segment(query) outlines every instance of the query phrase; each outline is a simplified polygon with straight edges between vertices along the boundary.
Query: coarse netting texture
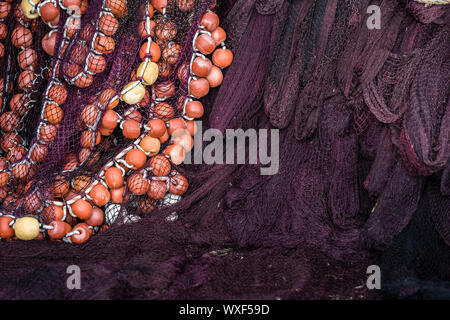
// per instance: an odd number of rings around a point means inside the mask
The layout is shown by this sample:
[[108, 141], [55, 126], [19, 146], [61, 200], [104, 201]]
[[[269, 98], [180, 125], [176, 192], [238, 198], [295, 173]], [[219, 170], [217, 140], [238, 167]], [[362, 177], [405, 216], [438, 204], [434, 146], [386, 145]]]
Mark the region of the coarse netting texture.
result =
[[[42, 110], [39, 105], [40, 99], [45, 88], [52, 61], [51, 57], [43, 49], [41, 45], [42, 39], [51, 29], [41, 21], [27, 19], [20, 9], [20, 1], [12, 1], [6, 4], [10, 7], [9, 13], [1, 22], [2, 44], [5, 51], [1, 58], [1, 66], [0, 75], [1, 79], [0, 90], [2, 92], [1, 107], [2, 116], [0, 120], [0, 126], [3, 134], [0, 142], [2, 161], [17, 162], [23, 159], [26, 155], [26, 148], [29, 147], [36, 131], [38, 121]], [[11, 174], [19, 179], [12, 187], [23, 193], [24, 186], [20, 186], [20, 179], [25, 177], [36, 168], [32, 166], [18, 165], [13, 167], [6, 163], [2, 163], [2, 168], [9, 167]], [[17, 209], [17, 202], [21, 195], [9, 192], [2, 187], [2, 206], [4, 210], [12, 212]], [[41, 150], [35, 150], [34, 154], [38, 154]]]
[[[402, 297], [430, 291], [438, 292], [448, 278], [450, 170], [449, 165], [450, 125], [449, 88], [450, 10], [448, 6], [426, 7], [413, 1], [299, 0], [230, 0], [217, 3], [224, 28], [228, 33], [227, 43], [235, 54], [235, 60], [225, 75], [223, 84], [205, 99], [204, 128], [280, 128], [279, 174], [261, 177], [258, 165], [184, 165], [176, 169], [188, 179], [189, 187], [183, 200], [170, 207], [151, 211], [156, 204], [132, 195], [121, 209], [123, 213], [141, 213], [144, 218], [137, 223], [124, 225], [117, 223], [81, 246], [34, 241], [1, 243], [0, 254], [3, 276], [0, 280], [0, 297], [7, 298], [271, 298], [293, 299], [298, 298], [353, 299], [377, 297], [377, 293], [359, 287], [365, 283], [367, 265], [381, 263], [386, 293]], [[36, 183], [41, 191], [56, 181], [67, 155], [78, 154], [82, 130], [76, 123], [83, 106], [89, 105], [93, 88], [120, 90], [136, 66], [139, 44], [134, 32], [139, 20], [133, 18], [139, 7], [139, 1], [129, 1], [129, 14], [115, 35], [116, 49], [106, 60], [105, 71], [95, 76], [91, 87], [84, 89], [70, 87], [60, 132], [46, 162], [36, 173]], [[126, 138], [102, 141], [82, 166], [65, 174], [70, 179], [83, 175], [89, 180], [99, 167], [130, 142]], [[189, 28], [194, 17], [180, 10], [174, 19], [178, 25], [175, 43], [181, 46], [178, 61], [167, 77], [174, 80], [192, 50], [187, 39], [193, 36]], [[65, 289], [65, 267], [75, 263], [82, 268], [84, 291], [76, 292]], [[366, 9], [371, 4], [379, 5], [382, 13], [382, 29], [368, 30]], [[93, 0], [82, 24], [89, 24], [99, 7]], [[174, 111], [160, 105], [161, 110], [150, 110], [143, 118], [156, 114], [161, 118]], [[160, 21], [155, 29], [171, 36], [172, 28]], [[171, 90], [162, 78], [155, 87], [155, 91]], [[69, 65], [73, 46], [65, 50], [64, 63]], [[405, 289], [398, 270], [413, 284]], [[167, 43], [168, 53], [164, 59], [173, 59], [174, 49]], [[176, 107], [179, 94], [167, 102]], [[127, 107], [120, 104], [117, 108], [124, 115]], [[384, 250], [381, 259], [375, 260], [378, 250]], [[137, 176], [133, 187], [139, 188], [141, 181]], [[76, 35], [72, 45], [83, 44]], [[101, 146], [107, 143], [111, 145], [106, 153]], [[419, 248], [420, 258], [415, 259], [415, 248]], [[205, 4], [201, 1], [195, 1], [196, 8]]]
[[[62, 62], [55, 75], [66, 87], [67, 91], [58, 85], [50, 87], [49, 93], [41, 94], [45, 89], [45, 84], [39, 88], [41, 96], [36, 96], [33, 121], [24, 120], [23, 125], [27, 130], [24, 134], [28, 146], [37, 139], [35, 131], [39, 130], [41, 140], [56, 136], [55, 140], [43, 150], [35, 149], [35, 152], [45, 154], [45, 161], [36, 168], [32, 184], [24, 195], [32, 208], [40, 208], [44, 200], [58, 200], [58, 189], [69, 183], [80, 195], [95, 180], [100, 169], [122, 150], [133, 144], [133, 140], [124, 138], [117, 127], [115, 134], [103, 138], [100, 144], [95, 142], [99, 134], [99, 125], [94, 126], [96, 120], [104, 114], [107, 106], [116, 94], [120, 93], [125, 84], [134, 79], [139, 61], [139, 50], [141, 42], [138, 32], [145, 1], [130, 1], [127, 6], [128, 14], [117, 24], [112, 14], [104, 14], [103, 0], [92, 0], [87, 11], [82, 17], [79, 30], [70, 38], [68, 45], [59, 48], [64, 34], [63, 27], [70, 16], [63, 11], [60, 17], [53, 62], [58, 56]], [[154, 27], [154, 33], [172, 33], [167, 37], [167, 41], [159, 44], [161, 51], [160, 66], [163, 70], [165, 64], [167, 70], [154, 86], [155, 97], [148, 88], [145, 99], [137, 106], [140, 113], [137, 119], [123, 101], [113, 110], [124, 118], [132, 119], [144, 124], [149, 120], [155, 118], [166, 120], [181, 115], [187, 90], [187, 73], [181, 81], [178, 76], [179, 70], [183, 68], [185, 73], [193, 51], [192, 42], [199, 20], [211, 1], [195, 1], [179, 6], [176, 1], [169, 1], [166, 11], [166, 17], [160, 16]], [[52, 103], [46, 104], [43, 113], [50, 123], [38, 128], [43, 96], [49, 96], [55, 101], [64, 101], [62, 108]], [[18, 217], [31, 213], [22, 206], [17, 208], [7, 202], [8, 208], [2, 208]], [[124, 206], [115, 206], [116, 210], [135, 211], [141, 197], [131, 196], [128, 202], [129, 209], [125, 210]], [[170, 92], [170, 98], [159, 104], [154, 108], [150, 106], [153, 99], [168, 96]], [[45, 32], [37, 34], [35, 42], [39, 44], [47, 29], [44, 25], [40, 30]], [[55, 217], [50, 214], [46, 216], [39, 216], [40, 221], [47, 223]], [[111, 37], [104, 41], [105, 37], [95, 36], [98, 30]], [[11, 125], [11, 115], [7, 114], [3, 122]], [[51, 122], [56, 119], [62, 119], [56, 128]], [[39, 52], [39, 57], [48, 57], [47, 53]], [[49, 59], [47, 68], [50, 72], [52, 59]], [[16, 51], [11, 51], [11, 57], [15, 57]], [[86, 180], [80, 185], [80, 177]], [[110, 50], [110, 44], [113, 44], [114, 50]], [[97, 108], [99, 102], [103, 110]], [[86, 123], [90, 123], [91, 127], [86, 127]], [[110, 29], [113, 25], [115, 33]]]

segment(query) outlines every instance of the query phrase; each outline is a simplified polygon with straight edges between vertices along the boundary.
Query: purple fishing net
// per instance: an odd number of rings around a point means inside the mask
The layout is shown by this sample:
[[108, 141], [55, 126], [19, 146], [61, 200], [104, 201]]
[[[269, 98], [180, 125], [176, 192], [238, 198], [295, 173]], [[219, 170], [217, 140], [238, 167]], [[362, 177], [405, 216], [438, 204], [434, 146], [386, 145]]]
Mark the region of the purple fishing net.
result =
[[[444, 253], [450, 243], [449, 173], [450, 137], [449, 81], [450, 9], [446, 6], [426, 7], [413, 1], [323, 0], [310, 1], [240, 0], [217, 2], [218, 12], [228, 36], [227, 41], [235, 56], [232, 66], [226, 71], [223, 84], [202, 101], [207, 106], [203, 122], [203, 128], [280, 128], [280, 171], [274, 176], [260, 176], [260, 165], [186, 165], [176, 168], [189, 179], [189, 189], [182, 201], [170, 207], [156, 210], [137, 223], [125, 225], [117, 223], [80, 246], [42, 241], [0, 243], [0, 298], [134, 299], [203, 298], [359, 299], [379, 297], [377, 292], [365, 290], [366, 267], [381, 262], [394, 295], [400, 296], [397, 269], [427, 270], [426, 255], [404, 268], [401, 257], [415, 254], [403, 245], [408, 238], [420, 242], [420, 235], [429, 234], [430, 243], [416, 245], [437, 260], [431, 269], [439, 274], [432, 281], [448, 279], [449, 256]], [[64, 156], [71, 152], [71, 141], [79, 141], [81, 129], [73, 125], [83, 106], [89, 103], [89, 90], [71, 88], [60, 135], [45, 165], [36, 172], [38, 188], [55, 181], [47, 179], [52, 168], [62, 169]], [[94, 86], [112, 85], [117, 89], [126, 83], [135, 63], [130, 57], [135, 56], [139, 47], [132, 33], [138, 23], [130, 14], [118, 35], [116, 50], [108, 59], [107, 74], [94, 79]], [[65, 287], [66, 267], [74, 263], [82, 269], [83, 291], [69, 291]], [[89, 171], [126, 145], [127, 141], [114, 141], [114, 147], [99, 153], [91, 168], [82, 166], [69, 175], [90, 175]], [[382, 15], [382, 29], [368, 30], [366, 8], [371, 4], [379, 5]], [[175, 79], [177, 71], [189, 56], [191, 47], [183, 45], [179, 62], [169, 76]], [[127, 212], [136, 212], [140, 200], [131, 198], [124, 208]], [[194, 35], [187, 30], [192, 23], [181, 16], [186, 33], [180, 37], [188, 39]], [[83, 21], [87, 24], [98, 9], [93, 3]], [[418, 279], [427, 278], [432, 272], [412, 272]], [[130, 12], [138, 9], [138, 1], [129, 1]], [[381, 260], [376, 260], [379, 249], [387, 250]], [[427, 221], [425, 234], [417, 222]], [[196, 6], [206, 5], [203, 1], [196, 1]]]

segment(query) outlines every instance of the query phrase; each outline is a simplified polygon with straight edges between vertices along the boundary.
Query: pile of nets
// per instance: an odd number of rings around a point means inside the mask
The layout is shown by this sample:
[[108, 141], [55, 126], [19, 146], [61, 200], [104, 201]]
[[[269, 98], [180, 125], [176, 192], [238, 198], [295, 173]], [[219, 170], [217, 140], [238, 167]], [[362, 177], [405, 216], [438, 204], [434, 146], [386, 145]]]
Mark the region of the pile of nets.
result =
[[[81, 246], [39, 241], [1, 243], [0, 255], [3, 276], [0, 280], [0, 298], [282, 298], [362, 299], [378, 296], [365, 288], [366, 267], [380, 263], [385, 289], [395, 296], [408, 296], [432, 288], [441, 289], [448, 274], [450, 236], [449, 131], [450, 11], [447, 6], [425, 6], [414, 1], [323, 0], [309, 1], [230, 0], [217, 3], [217, 8], [235, 58], [220, 87], [203, 100], [206, 107], [203, 126], [223, 130], [233, 128], [280, 128], [280, 171], [274, 176], [260, 176], [260, 165], [180, 165], [179, 172], [188, 178], [190, 186], [183, 200], [169, 207], [157, 209], [138, 223], [112, 226]], [[80, 265], [84, 291], [70, 291], [65, 287], [66, 267], [72, 264]], [[381, 29], [368, 29], [368, 5], [377, 5], [381, 11]], [[124, 208], [131, 211], [137, 206], [131, 200]], [[400, 281], [405, 275], [411, 282]]]

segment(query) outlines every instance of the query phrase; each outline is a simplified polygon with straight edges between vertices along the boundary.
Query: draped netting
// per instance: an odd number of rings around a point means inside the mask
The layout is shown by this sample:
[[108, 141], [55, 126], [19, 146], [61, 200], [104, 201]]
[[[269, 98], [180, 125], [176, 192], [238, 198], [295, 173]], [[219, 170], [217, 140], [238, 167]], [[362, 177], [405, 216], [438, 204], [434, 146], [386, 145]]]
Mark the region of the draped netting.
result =
[[[100, 169], [127, 147], [133, 145], [133, 141], [117, 134], [104, 137], [98, 145], [90, 146], [92, 138], [100, 134], [101, 125], [96, 124], [88, 129], [80, 119], [92, 119], [93, 124], [98, 117], [103, 116], [106, 111], [106, 105], [135, 75], [135, 71], [139, 64], [140, 37], [137, 31], [141, 21], [143, 1], [130, 1], [127, 6], [128, 14], [121, 19], [117, 30], [112, 36], [116, 48], [102, 59], [87, 65], [94, 69], [105, 69], [94, 76], [89, 87], [82, 84], [88, 80], [77, 77], [85, 61], [89, 59], [90, 45], [93, 40], [97, 21], [102, 8], [103, 0], [91, 0], [85, 14], [81, 17], [79, 31], [71, 37], [68, 45], [61, 47], [61, 42], [64, 36], [64, 26], [70, 17], [66, 12], [62, 12], [59, 21], [59, 27], [56, 32], [56, 41], [54, 57], [59, 57], [62, 61], [56, 72], [58, 80], [71, 85], [67, 87], [67, 98], [64, 103], [64, 118], [58, 125], [55, 140], [48, 146], [44, 161], [32, 169], [34, 173], [31, 185], [22, 186], [23, 194], [11, 192], [4, 196], [1, 210], [6, 213], [14, 213], [15, 217], [30, 215], [19, 200], [23, 198], [32, 207], [40, 208], [44, 201], [58, 200], [55, 194], [68, 181], [81, 195], [98, 176]], [[184, 98], [187, 93], [187, 84], [180, 81], [177, 75], [182, 66], [189, 62], [193, 52], [192, 41], [202, 14], [206, 11], [209, 1], [193, 1], [188, 11], [179, 9], [177, 1], [168, 1], [167, 16], [175, 26], [177, 33], [170, 41], [160, 41], [159, 45], [162, 55], [159, 68], [168, 70], [159, 79], [155, 86], [156, 96], [166, 90], [172, 90], [171, 83], [176, 83], [177, 90], [171, 97], [165, 100], [167, 108], [156, 110], [152, 104], [155, 96], [147, 96], [138, 107], [140, 114], [138, 121], [145, 124], [157, 114], [160, 119], [164, 119], [164, 113], [171, 114], [169, 118], [182, 116]], [[40, 75], [36, 82], [30, 109], [18, 131], [23, 131], [24, 147], [31, 147], [37, 140], [37, 132], [41, 128], [39, 120], [44, 107], [43, 98], [50, 83], [49, 74], [56, 60], [44, 53], [40, 45], [43, 37], [50, 29], [38, 19], [32, 21], [33, 25], [41, 24], [36, 30], [33, 47], [37, 51], [39, 60], [35, 69]], [[135, 212], [142, 197], [127, 194], [127, 208], [123, 205], [118, 207], [121, 213], [116, 220], [117, 224], [122, 223], [126, 212]], [[1, 72], [7, 72], [16, 78], [20, 69], [15, 60], [18, 50], [15, 48], [7, 49], [12, 62]], [[120, 117], [134, 119], [133, 109], [121, 101], [114, 110]], [[157, 18], [154, 28], [157, 32], [166, 26], [166, 18]], [[40, 222], [48, 223], [54, 219], [53, 214], [39, 215]], [[104, 111], [88, 108], [99, 101], [105, 105]], [[13, 6], [20, 6], [20, 1], [14, 1]], [[168, 59], [173, 59], [169, 66]], [[3, 108], [7, 108], [7, 100]]]
[[[294, 298], [356, 299], [372, 297], [376, 294], [359, 287], [366, 281], [366, 267], [380, 261], [389, 292], [407, 294], [397, 277], [401, 269], [420, 280], [414, 283], [417, 292], [422, 280], [433, 280], [431, 287], [448, 278], [450, 234], [449, 87], [450, 9], [446, 6], [426, 7], [413, 1], [323, 0], [310, 1], [256, 0], [218, 1], [218, 9], [236, 59], [225, 75], [222, 86], [205, 99], [206, 115], [203, 126], [224, 130], [230, 128], [280, 128], [279, 174], [261, 177], [258, 165], [186, 165], [176, 168], [189, 179], [190, 189], [182, 201], [168, 208], [159, 209], [135, 224], [113, 226], [81, 246], [34, 241], [1, 243], [0, 254], [2, 272], [0, 296], [6, 298]], [[73, 292], [65, 288], [65, 269], [73, 263], [82, 268], [83, 291]], [[366, 8], [373, 3], [381, 8], [381, 29], [368, 30]], [[124, 32], [123, 44], [115, 54], [125, 56], [131, 37]], [[411, 238], [420, 248], [421, 259], [414, 259], [415, 252], [405, 245]], [[387, 250], [381, 261], [374, 258], [378, 250]], [[137, 205], [131, 200], [126, 210], [133, 211]], [[431, 241], [420, 242], [420, 234]], [[117, 74], [110, 79], [121, 81]]]

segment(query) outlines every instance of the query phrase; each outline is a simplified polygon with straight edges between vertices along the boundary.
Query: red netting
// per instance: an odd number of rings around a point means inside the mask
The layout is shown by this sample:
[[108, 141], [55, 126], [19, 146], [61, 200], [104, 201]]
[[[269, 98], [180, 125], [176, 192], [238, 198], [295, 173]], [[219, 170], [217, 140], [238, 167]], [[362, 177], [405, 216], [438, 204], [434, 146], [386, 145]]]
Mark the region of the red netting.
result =
[[[259, 166], [214, 165], [175, 166], [159, 155], [141, 165], [151, 178], [170, 176], [170, 181], [154, 179], [148, 184], [136, 173], [110, 196], [119, 200], [105, 208], [105, 223], [112, 226], [82, 246], [35, 241], [2, 243], [1, 262], [5, 273], [0, 282], [2, 297], [97, 298], [366, 298], [367, 291], [355, 288], [366, 277], [365, 268], [373, 263], [372, 250], [392, 246], [386, 257], [391, 272], [401, 265], [403, 253], [420, 279], [448, 277], [448, 234], [449, 162], [449, 7], [426, 8], [411, 1], [378, 0], [256, 1], [220, 1], [219, 6], [228, 42], [236, 57], [219, 90], [213, 90], [205, 102], [205, 128], [280, 128], [280, 171], [276, 176], [260, 176]], [[121, 135], [119, 127], [98, 139], [98, 132], [106, 133], [107, 121], [97, 124], [112, 104], [118, 116], [144, 124], [152, 118], [167, 120], [182, 113], [188, 84], [187, 77], [195, 23], [210, 4], [205, 1], [168, 1], [167, 13], [177, 30], [163, 18], [155, 19], [154, 29], [160, 49], [146, 53], [139, 36], [148, 35], [140, 14], [141, 1], [128, 1], [127, 11], [114, 34], [94, 41], [94, 56], [89, 57], [102, 1], [92, 0], [81, 22], [81, 28], [60, 51], [62, 31], [57, 33], [53, 60], [38, 45], [49, 29], [38, 21], [31, 39], [37, 54], [37, 80], [31, 87], [31, 107], [19, 126], [20, 136], [2, 140], [2, 166], [27, 156], [25, 148], [36, 142], [36, 132], [49, 143], [32, 150], [35, 157], [46, 160], [27, 169], [35, 174], [31, 185], [23, 185], [20, 179], [26, 169], [19, 167], [12, 182], [16, 193], [2, 187], [2, 209], [19, 217], [42, 207], [44, 200], [69, 199], [86, 188], [103, 166], [122, 150], [134, 141]], [[140, 56], [161, 56], [159, 78], [139, 105], [131, 107], [115, 98], [130, 80], [136, 80]], [[19, 50], [5, 41], [5, 66], [1, 72], [3, 93], [28, 90], [30, 80], [16, 64]], [[408, 244], [407, 228], [420, 229], [420, 223], [407, 226], [423, 209], [429, 200], [426, 230], [434, 232], [430, 244], [419, 243], [421, 258], [414, 261], [414, 251], [399, 250]], [[77, 256], [86, 285], [84, 292], [68, 292], [60, 277]], [[383, 29], [368, 30], [365, 10], [370, 3], [381, 7]], [[4, 132], [12, 134], [15, 121], [8, 95], [4, 98], [1, 125]], [[41, 112], [49, 108], [48, 117], [58, 119], [58, 110], [53, 104], [41, 104], [46, 95], [63, 109], [63, 121], [38, 127]], [[63, 59], [57, 78], [62, 82], [52, 85], [47, 70], [57, 55]], [[38, 217], [46, 222], [63, 215], [56, 206], [50, 206]], [[8, 38], [16, 23], [8, 16]], [[126, 130], [131, 137], [137, 133], [131, 121]], [[59, 27], [67, 21], [67, 13], [61, 12]], [[139, 150], [135, 157], [126, 163], [139, 164]], [[87, 59], [92, 70], [84, 70], [81, 63]], [[73, 225], [78, 221], [68, 214], [66, 220]], [[422, 231], [413, 230], [415, 242]], [[182, 202], [179, 195], [189, 185]], [[8, 178], [0, 174], [0, 185]], [[165, 209], [158, 206], [175, 204]]]
[[[60, 184], [68, 184], [78, 194], [88, 187], [79, 188], [80, 177], [88, 177], [93, 181], [99, 169], [121, 150], [132, 144], [131, 140], [121, 138], [116, 134], [100, 137], [98, 121], [129, 80], [129, 74], [138, 66], [139, 39], [138, 26], [142, 21], [144, 2], [135, 2], [114, 1], [103, 4], [103, 1], [91, 1], [87, 10], [82, 17], [79, 31], [62, 27], [71, 22], [71, 17], [61, 9], [58, 29], [41, 38], [55, 40], [55, 49], [49, 50], [42, 41], [44, 50], [53, 52], [53, 60], [47, 59], [46, 74], [40, 75], [47, 78], [47, 89], [42, 97], [34, 97], [33, 104], [42, 103], [42, 115], [35, 109], [33, 121], [20, 121], [26, 110], [25, 106], [28, 97], [17, 96], [11, 103], [13, 112], [4, 112], [1, 119], [1, 127], [8, 132], [21, 123], [29, 131], [25, 134], [27, 146], [36, 145], [28, 154], [20, 146], [10, 152], [11, 146], [5, 146], [10, 155], [7, 160], [11, 163], [30, 158], [40, 164], [32, 169], [34, 174], [32, 183], [28, 185], [23, 195], [16, 195], [34, 202], [61, 200]], [[166, 16], [156, 17], [152, 31], [161, 42], [160, 81], [154, 87], [153, 93], [147, 90], [145, 99], [131, 109], [121, 101], [114, 109], [121, 116], [144, 124], [153, 117], [168, 120], [181, 114], [182, 109], [175, 107], [176, 101], [187, 93], [187, 78], [182, 85], [177, 78], [178, 67], [189, 61], [192, 50], [192, 38], [196, 30], [192, 26], [193, 18], [198, 20], [206, 8], [206, 3], [182, 3], [182, 11], [173, 1], [169, 1]], [[32, 24], [45, 35], [50, 29], [44, 26], [38, 27], [39, 20], [28, 20], [21, 15], [25, 25], [14, 28], [10, 42], [17, 47], [26, 47], [19, 55], [18, 63], [33, 69], [20, 72], [16, 82], [20, 91], [30, 90], [39, 64], [34, 60], [48, 58], [39, 45], [31, 46], [34, 37], [28, 28]], [[23, 170], [31, 170], [26, 166], [9, 165], [19, 180], [24, 176]], [[33, 212], [20, 207], [13, 210], [16, 217]], [[150, 106], [154, 98], [165, 99], [162, 103]], [[56, 66], [57, 56], [61, 62], [50, 76], [50, 69]], [[118, 19], [117, 13], [126, 9], [127, 14]], [[39, 125], [38, 117], [46, 118], [47, 122]], [[112, 7], [112, 11], [104, 10], [101, 5]], [[40, 38], [33, 43], [41, 43]], [[33, 194], [33, 198], [27, 198], [29, 194]], [[63, 42], [68, 35], [69, 41]]]

